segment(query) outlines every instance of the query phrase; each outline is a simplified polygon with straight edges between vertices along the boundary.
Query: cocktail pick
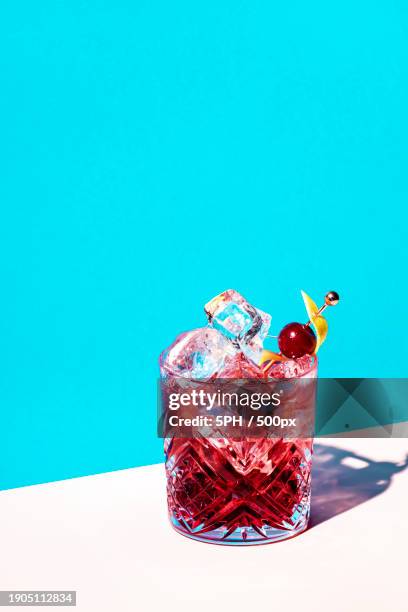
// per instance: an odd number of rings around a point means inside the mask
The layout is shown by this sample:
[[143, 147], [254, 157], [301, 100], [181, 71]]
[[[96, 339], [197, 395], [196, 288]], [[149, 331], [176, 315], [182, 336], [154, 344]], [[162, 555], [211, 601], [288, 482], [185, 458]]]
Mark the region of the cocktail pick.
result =
[[305, 324], [308, 328], [312, 322], [314, 318], [320, 316], [325, 309], [329, 306], [333, 306], [337, 305], [340, 299], [339, 295], [336, 291], [331, 291], [326, 294], [325, 298], [325, 302], [311, 317], [309, 312], [310, 320]]

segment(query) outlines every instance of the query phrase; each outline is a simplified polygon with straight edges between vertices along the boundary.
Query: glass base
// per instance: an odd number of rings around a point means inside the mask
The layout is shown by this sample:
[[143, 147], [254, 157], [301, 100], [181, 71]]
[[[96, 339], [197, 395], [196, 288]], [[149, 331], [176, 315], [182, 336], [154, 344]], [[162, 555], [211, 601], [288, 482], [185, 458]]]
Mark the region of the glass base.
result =
[[285, 540], [294, 537], [303, 532], [307, 529], [309, 516], [303, 516], [303, 520], [298, 523], [295, 528], [285, 529], [280, 529], [264, 526], [262, 532], [250, 527], [238, 527], [230, 534], [221, 528], [205, 532], [201, 531], [192, 532], [179, 523], [174, 517], [170, 517], [170, 521], [175, 531], [191, 539], [203, 542], [214, 544], [236, 546], [244, 546], [266, 544]]

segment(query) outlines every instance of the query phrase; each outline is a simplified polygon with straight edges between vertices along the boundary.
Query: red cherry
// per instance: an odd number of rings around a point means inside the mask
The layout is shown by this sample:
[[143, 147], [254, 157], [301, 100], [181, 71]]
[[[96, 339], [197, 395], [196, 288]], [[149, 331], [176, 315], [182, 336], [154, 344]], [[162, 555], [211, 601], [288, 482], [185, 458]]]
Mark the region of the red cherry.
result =
[[316, 347], [316, 336], [311, 328], [301, 323], [294, 322], [286, 325], [281, 331], [278, 337], [278, 343], [280, 350], [284, 356], [295, 359], [307, 354], [312, 354]]

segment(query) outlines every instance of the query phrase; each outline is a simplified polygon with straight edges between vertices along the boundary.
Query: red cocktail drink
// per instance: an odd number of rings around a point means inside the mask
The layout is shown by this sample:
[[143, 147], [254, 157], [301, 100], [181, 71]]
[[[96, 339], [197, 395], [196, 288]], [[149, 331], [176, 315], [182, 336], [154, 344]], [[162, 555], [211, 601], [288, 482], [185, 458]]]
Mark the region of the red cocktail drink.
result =
[[[168, 508], [170, 520], [177, 531], [192, 538], [215, 543], [238, 544], [255, 544], [285, 539], [301, 532], [307, 527], [310, 508], [310, 484], [312, 449], [311, 437], [287, 438], [247, 437], [236, 438], [222, 437], [168, 438], [165, 442]], [[317, 372], [317, 359], [311, 358], [306, 360], [304, 373], [297, 367], [298, 377], [315, 377]], [[290, 366], [277, 364], [270, 374], [275, 378], [284, 378], [288, 381], [293, 370], [293, 361]], [[302, 409], [302, 397], [296, 397], [297, 413]], [[310, 402], [309, 393], [305, 401]], [[243, 375], [238, 371], [237, 378]], [[302, 386], [297, 393], [302, 393]]]

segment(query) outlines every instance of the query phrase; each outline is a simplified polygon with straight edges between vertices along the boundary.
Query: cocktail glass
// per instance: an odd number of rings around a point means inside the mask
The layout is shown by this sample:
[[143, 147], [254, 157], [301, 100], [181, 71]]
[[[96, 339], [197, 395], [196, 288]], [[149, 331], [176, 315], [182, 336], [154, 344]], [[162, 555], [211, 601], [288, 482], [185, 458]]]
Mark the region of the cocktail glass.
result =
[[[185, 536], [202, 541], [221, 544], [246, 545], [274, 542], [295, 536], [306, 529], [310, 511], [311, 467], [313, 440], [310, 434], [302, 436], [294, 438], [274, 437], [246, 437], [236, 438], [224, 437], [166, 438], [165, 443], [165, 460], [169, 517], [174, 529]], [[295, 367], [279, 363], [271, 369], [271, 380], [291, 381], [317, 377], [317, 357], [309, 357], [299, 360]], [[310, 391], [302, 397], [303, 390], [300, 384], [295, 401], [297, 414], [301, 413], [303, 402], [310, 402]]]

